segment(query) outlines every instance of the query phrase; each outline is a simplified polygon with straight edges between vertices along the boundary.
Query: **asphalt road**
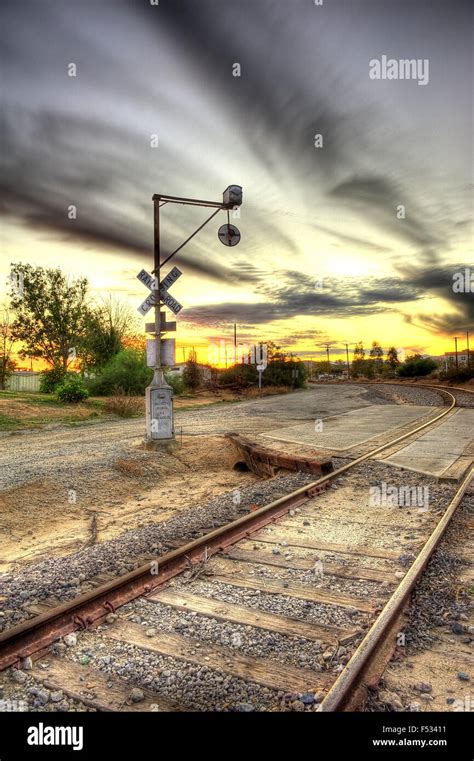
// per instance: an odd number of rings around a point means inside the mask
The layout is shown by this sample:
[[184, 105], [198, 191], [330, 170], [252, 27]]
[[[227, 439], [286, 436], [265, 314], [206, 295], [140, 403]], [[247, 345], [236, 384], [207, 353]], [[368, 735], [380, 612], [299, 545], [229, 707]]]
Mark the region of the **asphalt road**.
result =
[[[138, 447], [144, 436], [144, 419], [133, 420], [86, 423], [72, 426], [54, 425], [41, 430], [7, 434], [0, 438], [0, 489], [6, 489], [43, 478], [62, 478], [86, 467], [91, 476], [121, 456], [125, 456]], [[182, 427], [184, 435], [220, 434], [233, 431], [245, 434], [256, 434], [285, 427], [295, 421], [308, 421], [350, 411], [371, 404], [372, 391], [359, 387], [328, 385], [276, 396], [236, 403], [227, 403], [186, 411], [178, 411], [175, 416], [175, 429], [179, 436]]]

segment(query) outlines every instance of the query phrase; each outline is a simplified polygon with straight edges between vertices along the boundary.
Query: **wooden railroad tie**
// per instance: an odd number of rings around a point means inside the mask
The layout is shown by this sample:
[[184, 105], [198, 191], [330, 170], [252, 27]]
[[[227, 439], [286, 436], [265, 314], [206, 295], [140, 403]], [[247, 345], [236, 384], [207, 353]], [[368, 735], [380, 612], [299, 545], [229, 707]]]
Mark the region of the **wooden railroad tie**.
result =
[[274, 476], [279, 469], [302, 472], [322, 476], [332, 472], [334, 468], [331, 459], [311, 459], [296, 455], [282, 453], [254, 443], [242, 435], [234, 433], [229, 433], [225, 436], [231, 441], [236, 451], [238, 459], [236, 462], [243, 461], [250, 470], [260, 476]]

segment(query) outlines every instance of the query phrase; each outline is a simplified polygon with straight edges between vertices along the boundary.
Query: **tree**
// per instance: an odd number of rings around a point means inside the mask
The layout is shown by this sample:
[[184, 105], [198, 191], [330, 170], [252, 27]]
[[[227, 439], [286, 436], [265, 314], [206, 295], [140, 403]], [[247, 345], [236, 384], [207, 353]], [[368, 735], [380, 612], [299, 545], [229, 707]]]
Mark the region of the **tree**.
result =
[[113, 356], [120, 352], [122, 345], [117, 332], [113, 326], [107, 323], [102, 312], [100, 309], [91, 312], [86, 318], [86, 323], [85, 336], [81, 342], [80, 351], [83, 369], [98, 370], [107, 364]]
[[201, 377], [201, 372], [196, 359], [196, 353], [193, 351], [189, 353], [187, 362], [183, 372], [183, 379], [185, 386], [194, 391], [200, 386], [202, 378]]
[[132, 341], [137, 324], [137, 320], [128, 305], [115, 299], [110, 295], [98, 305], [91, 309], [86, 318], [85, 335], [80, 347], [80, 351], [83, 367], [90, 369], [99, 369], [104, 366], [125, 347], [128, 340]]
[[392, 346], [388, 349], [386, 357], [386, 362], [392, 370], [396, 369], [400, 363], [398, 356], [398, 352], [396, 348]]
[[380, 374], [382, 370], [383, 362], [383, 350], [381, 346], [377, 341], [373, 341], [372, 346], [370, 352], [370, 356], [373, 369], [376, 374]]
[[11, 314], [8, 307], [2, 307], [0, 319], [0, 388], [5, 389], [7, 380], [15, 369], [16, 364], [12, 358], [12, 350], [14, 342], [11, 323], [12, 323]]
[[353, 359], [351, 369], [351, 373], [352, 377], [356, 377], [363, 374], [365, 359], [365, 351], [362, 342], [358, 342], [354, 349]]
[[75, 357], [71, 350], [77, 350], [85, 338], [89, 311], [86, 301], [88, 282], [86, 278], [68, 279], [60, 269], [47, 269], [26, 264], [11, 264], [11, 282], [22, 282], [22, 288], [18, 290], [11, 288], [10, 301], [15, 317], [12, 327], [12, 334], [14, 339], [22, 342], [23, 346], [19, 353], [21, 357], [29, 356], [43, 359], [51, 368], [60, 368], [65, 374], [69, 361]]

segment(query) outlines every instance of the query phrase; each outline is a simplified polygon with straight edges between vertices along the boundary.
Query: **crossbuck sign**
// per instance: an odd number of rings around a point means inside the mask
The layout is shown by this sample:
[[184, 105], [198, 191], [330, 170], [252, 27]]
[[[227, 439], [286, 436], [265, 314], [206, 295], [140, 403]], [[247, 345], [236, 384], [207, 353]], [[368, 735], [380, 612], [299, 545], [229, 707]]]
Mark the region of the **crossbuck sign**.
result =
[[[168, 288], [183, 274], [177, 267], [173, 267], [171, 271], [161, 280], [159, 295], [160, 300], [176, 315], [181, 311], [182, 305], [168, 293]], [[143, 269], [138, 273], [137, 277], [151, 292], [138, 308], [139, 313], [144, 317], [152, 307], [156, 305], [157, 301], [157, 295], [156, 291], [157, 281], [150, 273]]]

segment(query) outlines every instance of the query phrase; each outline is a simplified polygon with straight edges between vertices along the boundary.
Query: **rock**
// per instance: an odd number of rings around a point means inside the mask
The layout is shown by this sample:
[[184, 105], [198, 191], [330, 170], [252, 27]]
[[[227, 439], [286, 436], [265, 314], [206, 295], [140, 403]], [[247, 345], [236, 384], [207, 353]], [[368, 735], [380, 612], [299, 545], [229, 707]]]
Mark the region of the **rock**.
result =
[[85, 665], [83, 666], [89, 665], [90, 661], [90, 657], [86, 655], [82, 655], [81, 657], [80, 655], [79, 661], [80, 665]]
[[154, 628], [150, 628], [146, 630], [145, 635], [148, 637], [154, 637], [156, 634], [156, 629]]
[[236, 709], [240, 712], [252, 712], [255, 710], [253, 705], [249, 703], [240, 703]]
[[314, 694], [314, 702], [317, 703], [321, 703], [323, 700], [325, 696], [325, 693], [323, 692], [318, 692]]
[[428, 693], [432, 692], [432, 685], [429, 683], [420, 682], [413, 685], [413, 689], [421, 693]]
[[310, 705], [314, 703], [315, 702], [315, 698], [314, 693], [310, 692], [306, 692], [301, 694], [300, 698], [299, 698], [304, 705]]
[[24, 684], [27, 680], [27, 675], [22, 671], [18, 669], [14, 669], [12, 673], [12, 680], [17, 683], [20, 684]]
[[411, 702], [407, 707], [407, 711], [412, 712], [420, 712], [421, 708], [421, 704], [417, 702]]
[[465, 630], [463, 626], [457, 622], [455, 622], [451, 625], [451, 629], [454, 634], [459, 635], [464, 634]]
[[64, 694], [62, 690], [54, 690], [56, 691], [51, 691], [50, 698], [52, 703], [58, 703], [62, 701], [64, 696]]
[[405, 574], [404, 572], [400, 571], [396, 571], [394, 574], [395, 578], [400, 579], [404, 578]]
[[296, 712], [303, 712], [305, 709], [305, 704], [300, 700], [296, 700], [291, 703], [291, 709]]
[[272, 549], [272, 553], [275, 555], [280, 555], [280, 549], [276, 547]]
[[459, 673], [458, 671], [458, 678], [462, 681], [470, 681], [470, 676], [465, 672], [460, 671]]
[[106, 623], [110, 624], [114, 623], [117, 619], [118, 618], [117, 614], [113, 613], [109, 613], [106, 617], [105, 619]]
[[308, 520], [304, 520], [303, 522], [303, 526], [310, 526], [310, 521]]
[[379, 701], [384, 704], [388, 706], [391, 710], [396, 711], [403, 711], [404, 707], [399, 697], [395, 693], [388, 690], [381, 690], [378, 695]]
[[419, 698], [427, 702], [429, 701], [433, 701], [434, 699], [432, 695], [426, 693], [422, 693]]
[[27, 694], [35, 698], [36, 702], [40, 705], [45, 705], [49, 702], [50, 698], [50, 694], [49, 690], [39, 688], [35, 687], [32, 687], [27, 690]]
[[328, 650], [326, 650], [323, 654], [323, 658], [325, 661], [329, 661], [333, 656], [333, 655], [332, 651]]
[[71, 633], [66, 635], [63, 639], [64, 640], [64, 644], [68, 647], [72, 647], [76, 645], [77, 643], [77, 636], [75, 633]]
[[33, 663], [32, 658], [28, 656], [29, 657], [25, 657], [22, 661], [22, 666], [23, 670], [28, 671], [32, 669], [33, 667]]
[[137, 688], [133, 688], [130, 693], [130, 696], [129, 696], [133, 703], [137, 703], [143, 700], [144, 700], [144, 693], [141, 689]]
[[455, 698], [449, 697], [451, 698], [447, 698], [446, 701], [447, 704], [450, 705], [454, 704], [455, 700]]

